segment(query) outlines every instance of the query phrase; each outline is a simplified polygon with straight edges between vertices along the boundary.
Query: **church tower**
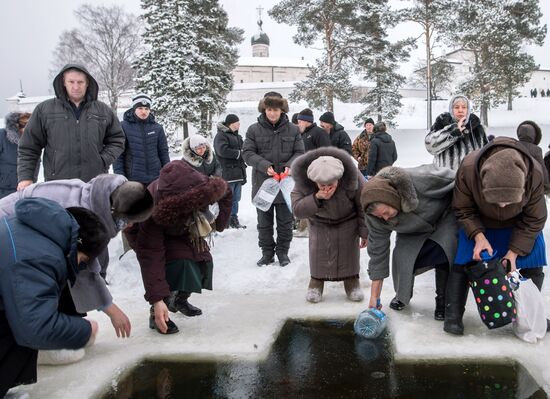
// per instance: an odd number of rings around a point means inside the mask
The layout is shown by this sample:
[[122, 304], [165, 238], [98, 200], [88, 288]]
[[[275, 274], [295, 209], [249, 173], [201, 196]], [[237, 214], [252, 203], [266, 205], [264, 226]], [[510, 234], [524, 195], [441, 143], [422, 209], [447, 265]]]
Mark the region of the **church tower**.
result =
[[257, 23], [259, 28], [259, 31], [251, 37], [252, 53], [253, 57], [269, 57], [269, 46], [270, 42], [267, 34], [263, 32], [262, 27], [263, 23], [261, 14], [263, 9], [260, 5], [258, 8], [259, 18]]

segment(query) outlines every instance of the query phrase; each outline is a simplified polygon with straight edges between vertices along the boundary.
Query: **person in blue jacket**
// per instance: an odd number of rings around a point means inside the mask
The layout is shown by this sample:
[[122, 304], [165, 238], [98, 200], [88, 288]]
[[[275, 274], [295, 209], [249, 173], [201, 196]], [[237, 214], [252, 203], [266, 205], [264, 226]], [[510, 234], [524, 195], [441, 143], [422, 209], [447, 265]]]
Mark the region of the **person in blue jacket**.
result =
[[103, 222], [92, 211], [77, 207], [64, 209], [56, 202], [42, 198], [21, 199], [16, 206], [15, 216], [0, 218], [0, 397], [4, 397], [8, 390], [17, 385], [36, 382], [36, 364], [38, 349], [78, 349], [94, 342], [98, 327], [97, 322], [61, 312], [62, 300], [61, 294], [68, 283], [74, 284], [77, 273], [106, 247], [109, 241], [109, 235]]
[[151, 111], [152, 102], [151, 98], [144, 94], [139, 94], [132, 99], [133, 103], [132, 108], [125, 111], [121, 125], [126, 137], [125, 150], [116, 161], [113, 166], [114, 173], [123, 175], [131, 181], [136, 181], [147, 185], [158, 178], [162, 167], [170, 161], [167, 141], [163, 127], [155, 121], [154, 115]]

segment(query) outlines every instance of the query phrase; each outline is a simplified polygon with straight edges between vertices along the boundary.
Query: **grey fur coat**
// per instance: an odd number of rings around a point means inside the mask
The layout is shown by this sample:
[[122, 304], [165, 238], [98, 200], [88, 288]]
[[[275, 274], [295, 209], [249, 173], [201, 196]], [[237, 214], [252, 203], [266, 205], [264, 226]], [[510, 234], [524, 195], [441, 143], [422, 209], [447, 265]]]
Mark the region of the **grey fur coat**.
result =
[[[447, 256], [448, 262], [452, 264], [456, 251], [456, 221], [451, 206], [455, 175], [455, 171], [430, 164], [412, 168], [386, 167], [376, 175], [388, 179], [397, 190], [400, 197], [403, 211], [387, 222], [371, 215], [366, 214], [366, 224], [369, 230], [367, 250], [370, 258], [368, 269], [370, 280], [380, 280], [389, 276], [390, 238], [392, 232], [397, 232], [396, 241], [392, 256], [392, 276], [397, 299], [407, 305], [412, 297], [415, 273], [414, 268], [415, 261], [425, 241], [431, 239], [441, 246]], [[364, 189], [368, 190], [368, 183]]]

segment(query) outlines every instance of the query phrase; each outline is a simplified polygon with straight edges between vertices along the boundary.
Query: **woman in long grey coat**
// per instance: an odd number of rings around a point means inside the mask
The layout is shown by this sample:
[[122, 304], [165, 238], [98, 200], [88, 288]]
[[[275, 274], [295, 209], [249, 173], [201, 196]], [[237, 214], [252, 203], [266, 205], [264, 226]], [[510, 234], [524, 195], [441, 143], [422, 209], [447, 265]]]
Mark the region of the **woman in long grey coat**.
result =
[[293, 214], [300, 219], [308, 219], [310, 224], [309, 243], [309, 255], [311, 278], [306, 299], [310, 302], [315, 303], [321, 300], [325, 281], [344, 281], [344, 286], [348, 299], [359, 302], [364, 298], [359, 281], [360, 256], [359, 249], [366, 246], [367, 231], [360, 202], [361, 190], [365, 180], [358, 170], [349, 154], [343, 150], [331, 147], [322, 147], [305, 154], [296, 159], [292, 166], [295, 187], [291, 195]]
[[380, 307], [379, 300], [384, 278], [389, 277], [390, 237], [393, 231], [397, 234], [395, 246], [392, 256], [392, 276], [396, 294], [389, 306], [395, 310], [402, 310], [409, 302], [413, 294], [414, 276], [436, 267], [436, 309], [434, 315], [435, 320], [443, 320], [445, 309], [445, 290], [450, 267], [456, 253], [456, 221], [451, 208], [452, 192], [455, 174], [453, 170], [432, 165], [423, 165], [418, 167], [407, 169], [396, 167], [386, 167], [365, 183], [361, 198], [362, 205], [366, 215], [366, 224], [369, 230], [368, 243], [369, 265], [368, 270], [369, 276], [372, 281], [369, 307]]

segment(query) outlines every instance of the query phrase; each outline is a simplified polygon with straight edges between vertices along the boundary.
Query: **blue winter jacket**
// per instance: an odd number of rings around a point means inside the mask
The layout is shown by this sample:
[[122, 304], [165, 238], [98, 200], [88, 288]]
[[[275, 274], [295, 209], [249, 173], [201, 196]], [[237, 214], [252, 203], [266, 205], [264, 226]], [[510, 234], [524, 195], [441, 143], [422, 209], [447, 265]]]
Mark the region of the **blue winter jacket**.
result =
[[167, 142], [163, 127], [155, 121], [154, 115], [151, 113], [146, 120], [141, 120], [136, 116], [133, 108], [125, 111], [122, 123], [122, 127], [126, 137], [126, 143], [125, 150], [113, 165], [114, 172], [125, 176], [130, 180], [148, 184], [159, 177], [160, 169], [170, 161]]
[[18, 345], [35, 349], [75, 349], [83, 347], [91, 336], [91, 326], [89, 322], [79, 317], [59, 313], [57, 309], [60, 295], [68, 280], [74, 281], [77, 271], [77, 253], [76, 249], [79, 227], [74, 218], [59, 205], [53, 201], [41, 198], [30, 198], [21, 200], [17, 203], [15, 216], [0, 218], [0, 310], [4, 311], [11, 330]]

